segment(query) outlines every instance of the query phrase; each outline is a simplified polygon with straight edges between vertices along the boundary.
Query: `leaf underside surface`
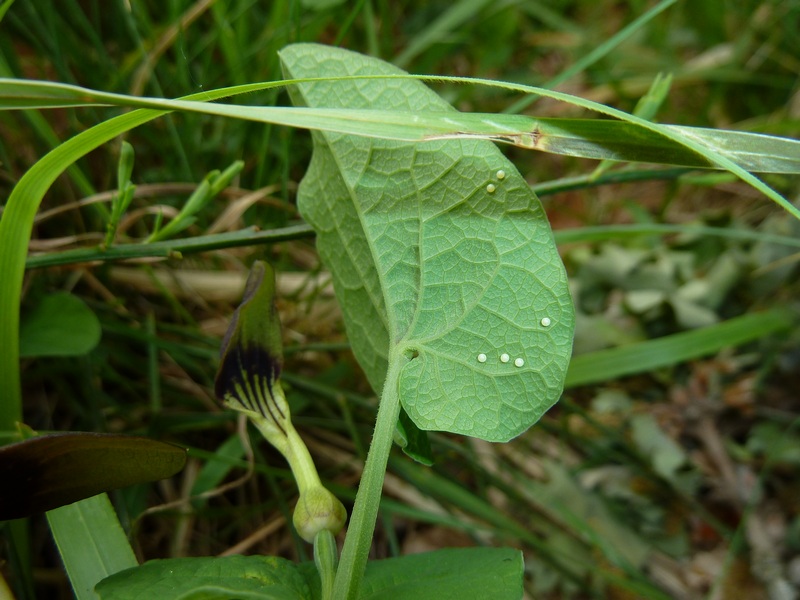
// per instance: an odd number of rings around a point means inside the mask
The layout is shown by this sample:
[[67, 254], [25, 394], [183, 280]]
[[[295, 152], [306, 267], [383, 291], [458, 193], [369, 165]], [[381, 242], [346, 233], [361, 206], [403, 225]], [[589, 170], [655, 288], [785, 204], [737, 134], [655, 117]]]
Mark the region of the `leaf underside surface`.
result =
[[[559, 398], [571, 352], [574, 314], [566, 277], [544, 210], [527, 183], [491, 141], [464, 139], [409, 143], [314, 131], [314, 154], [297, 196], [300, 212], [317, 232], [317, 245], [321, 258], [332, 273], [353, 350], [376, 392], [382, 390], [389, 360], [403, 361], [397, 385], [402, 406], [420, 429], [451, 432], [504, 442], [529, 428]], [[459, 113], [422, 83], [410, 80], [319, 81], [296, 86], [291, 92], [295, 104], [314, 107], [445, 112]], [[387, 63], [344, 50], [312, 44], [295, 44], [280, 52], [286, 75], [294, 78], [403, 73]]]

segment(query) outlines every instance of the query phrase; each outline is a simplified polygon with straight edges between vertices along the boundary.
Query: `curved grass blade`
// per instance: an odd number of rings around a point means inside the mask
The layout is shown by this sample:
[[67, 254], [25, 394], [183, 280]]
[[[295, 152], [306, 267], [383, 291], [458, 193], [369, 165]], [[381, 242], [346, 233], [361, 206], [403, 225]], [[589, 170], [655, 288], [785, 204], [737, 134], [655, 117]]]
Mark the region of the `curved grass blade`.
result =
[[[0, 79], [0, 108], [47, 108], [96, 104], [188, 111], [296, 127], [410, 142], [471, 137], [508, 143], [529, 149], [590, 159], [653, 163], [706, 168], [726, 168], [705, 153], [703, 149], [714, 151], [738, 167], [750, 172], [800, 174], [800, 140], [755, 133], [670, 125], [657, 125], [625, 113], [615, 114], [616, 118], [631, 117], [621, 120], [538, 118], [522, 115], [420, 111], [396, 109], [379, 110], [320, 107], [305, 108], [240, 106], [193, 101], [134, 97], [95, 91], [66, 84]], [[336, 78], [308, 78], [279, 82], [274, 85], [288, 85], [304, 81], [336, 80], [344, 84], [353, 80], [353, 75]], [[595, 104], [560, 94], [560, 99], [596, 110]], [[688, 147], [685, 140], [692, 140], [700, 146]], [[671, 135], [665, 136], [652, 128], [659, 128]], [[641, 123], [649, 123], [653, 127], [643, 127]], [[503, 83], [493, 82], [497, 86], [506, 87]]]

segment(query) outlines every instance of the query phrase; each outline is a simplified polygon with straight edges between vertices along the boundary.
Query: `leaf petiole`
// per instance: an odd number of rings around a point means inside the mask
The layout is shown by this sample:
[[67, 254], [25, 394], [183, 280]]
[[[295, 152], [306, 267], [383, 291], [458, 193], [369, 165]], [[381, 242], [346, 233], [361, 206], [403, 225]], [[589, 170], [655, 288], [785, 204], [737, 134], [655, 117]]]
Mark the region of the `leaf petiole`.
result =
[[375, 428], [358, 490], [333, 588], [333, 597], [339, 599], [356, 599], [365, 570], [381, 499], [383, 483], [396, 425], [400, 412], [400, 401], [398, 391], [399, 378], [401, 369], [410, 359], [405, 356], [405, 349], [400, 346], [395, 346], [390, 351], [388, 361], [389, 367], [386, 377], [377, 415]]

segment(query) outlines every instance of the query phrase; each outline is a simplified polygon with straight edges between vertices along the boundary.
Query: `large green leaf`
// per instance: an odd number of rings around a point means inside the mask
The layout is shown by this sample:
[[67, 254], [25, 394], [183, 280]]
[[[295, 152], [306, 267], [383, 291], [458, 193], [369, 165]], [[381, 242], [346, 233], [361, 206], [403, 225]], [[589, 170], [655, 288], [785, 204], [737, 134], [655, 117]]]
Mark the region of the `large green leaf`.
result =
[[244, 600], [306, 600], [319, 597], [319, 592], [313, 593], [307, 579], [314, 579], [310, 572], [283, 558], [260, 556], [231, 556], [222, 558], [184, 558], [150, 561], [142, 565], [115, 574], [101, 582], [95, 589], [102, 600], [130, 600], [148, 598], [163, 600], [228, 600], [232, 598]]
[[[227, 600], [231, 598], [261, 600], [319, 599], [321, 595], [318, 576], [312, 563], [295, 564], [277, 557], [249, 556], [232, 556], [220, 558], [185, 558], [150, 561], [140, 566], [115, 574], [101, 582], [96, 588], [101, 600], [130, 600], [155, 597], [159, 600]], [[520, 551], [507, 548], [463, 548], [443, 550], [370, 562], [367, 568], [359, 598], [366, 600], [380, 599], [407, 600], [435, 598], [439, 600], [459, 600], [463, 598], [491, 598], [495, 600], [516, 600], [522, 597], [523, 560]]]
[[[315, 131], [313, 159], [298, 192], [299, 210], [318, 233], [317, 248], [332, 273], [353, 349], [376, 391], [382, 390], [390, 356], [402, 363], [397, 386], [402, 404], [418, 428], [442, 430], [503, 442], [527, 429], [559, 398], [571, 350], [574, 316], [564, 269], [556, 250], [546, 216], [530, 187], [493, 143], [483, 140], [442, 140], [416, 144]], [[292, 88], [294, 101], [311, 107], [458, 112], [416, 80], [380, 80], [303, 83]], [[387, 63], [339, 49], [301, 43], [282, 50], [281, 59], [289, 77], [402, 74]]]

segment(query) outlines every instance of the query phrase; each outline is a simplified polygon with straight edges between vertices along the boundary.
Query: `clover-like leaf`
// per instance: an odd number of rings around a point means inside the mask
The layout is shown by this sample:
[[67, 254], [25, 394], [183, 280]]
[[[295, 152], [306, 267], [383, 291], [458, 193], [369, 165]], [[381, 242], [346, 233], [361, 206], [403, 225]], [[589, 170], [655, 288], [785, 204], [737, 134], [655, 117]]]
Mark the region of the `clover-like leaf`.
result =
[[[530, 187], [492, 142], [467, 139], [436, 141], [416, 144], [315, 131], [313, 158], [298, 193], [299, 210], [317, 232], [318, 251], [333, 275], [351, 344], [375, 391], [382, 390], [389, 359], [403, 361], [397, 385], [402, 405], [418, 428], [444, 430], [502, 442], [529, 428], [559, 398], [571, 352], [574, 315], [564, 270], [556, 249], [545, 213]], [[303, 82], [292, 89], [293, 102], [313, 107], [453, 113], [453, 108], [418, 81], [394, 79]], [[402, 74], [396, 67], [348, 51], [311, 44], [297, 44], [280, 52], [285, 72], [292, 78]]]
[[64, 356], [78, 356], [86, 354], [96, 347], [101, 338], [102, 328], [97, 316], [78, 296], [64, 292], [57, 292], [43, 297], [36, 307], [23, 317], [20, 327], [20, 356], [25, 357]]

